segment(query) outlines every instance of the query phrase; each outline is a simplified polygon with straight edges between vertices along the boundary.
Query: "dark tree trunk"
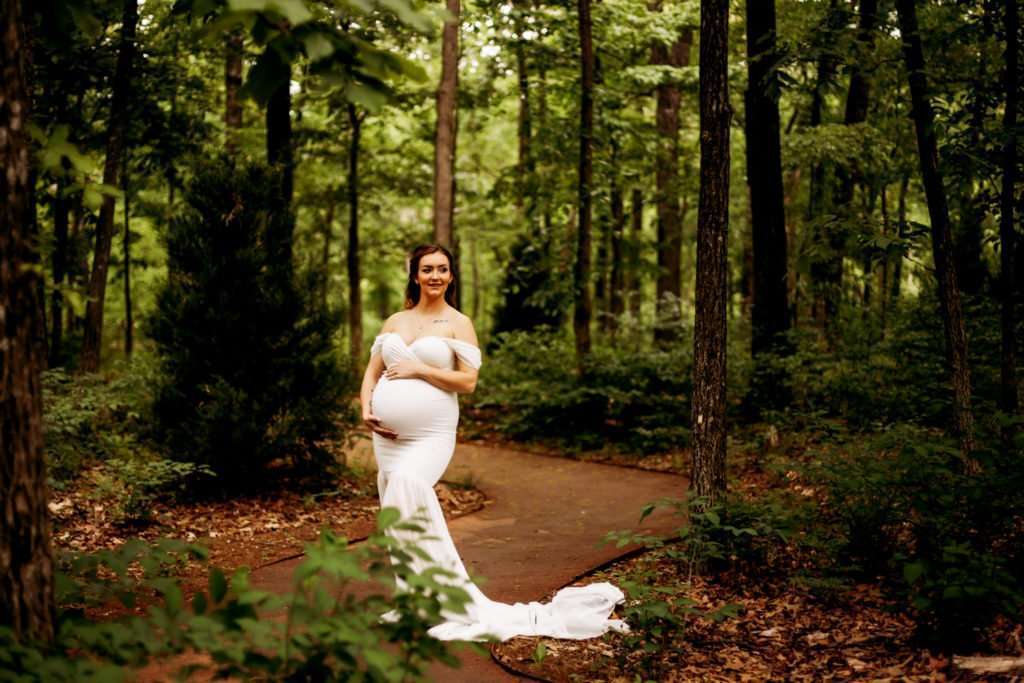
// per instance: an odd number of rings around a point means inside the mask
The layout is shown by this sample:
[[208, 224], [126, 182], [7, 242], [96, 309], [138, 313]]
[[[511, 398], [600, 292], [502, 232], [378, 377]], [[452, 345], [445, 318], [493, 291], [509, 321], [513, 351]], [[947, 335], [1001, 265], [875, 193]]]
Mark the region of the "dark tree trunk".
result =
[[962, 449], [966, 455], [974, 450], [974, 423], [971, 405], [971, 383], [967, 357], [967, 342], [955, 269], [948, 206], [939, 166], [933, 111], [927, 94], [928, 88], [924, 70], [925, 65], [914, 0], [897, 0], [897, 9], [912, 100], [912, 107], [923, 182], [925, 189], [931, 225], [932, 247], [944, 328], [954, 406], [954, 429], [960, 439]]
[[[121, 38], [113, 88], [113, 93], [107, 138], [103, 183], [117, 188], [128, 118], [128, 102], [130, 94], [132, 63], [134, 59], [136, 27], [138, 20], [138, 9], [137, 0], [124, 0]], [[109, 195], [104, 197], [97, 226], [92, 271], [89, 286], [89, 300], [86, 311], [86, 319], [80, 365], [80, 369], [85, 372], [96, 372], [99, 367], [101, 353], [106, 286], [114, 229], [115, 198]]]
[[433, 217], [435, 242], [449, 249], [454, 250], [455, 153], [456, 149], [458, 70], [459, 54], [460, 0], [446, 0], [446, 7], [454, 19], [445, 23], [442, 36], [442, 68], [440, 81], [436, 96], [435, 160]]
[[774, 350], [782, 350], [781, 337], [789, 328], [789, 310], [787, 284], [787, 243], [781, 161], [780, 118], [778, 101], [779, 91], [777, 68], [779, 57], [776, 47], [775, 0], [747, 0], [747, 27], [748, 85], [746, 113], [747, 178], [750, 187], [753, 263], [752, 349], [753, 356]]
[[226, 36], [225, 43], [225, 107], [226, 147], [229, 152], [234, 152], [238, 145], [238, 130], [243, 126], [243, 110], [242, 103], [239, 93], [242, 86], [244, 37], [243, 33], [239, 31], [233, 31]]
[[67, 196], [68, 180], [66, 173], [68, 169], [64, 168], [57, 178], [56, 191], [53, 208], [55, 241], [52, 257], [52, 264], [54, 287], [51, 296], [51, 313], [50, 317], [51, 327], [49, 351], [49, 367], [55, 367], [61, 364], [63, 351], [63, 297], [60, 290], [67, 274], [69, 249], [69, 221], [70, 203]]
[[[874, 43], [874, 35], [877, 18], [877, 0], [860, 0], [857, 39], [858, 48], [857, 57], [850, 63], [851, 72], [843, 124], [852, 125], [866, 121], [869, 107], [870, 81], [860, 63], [871, 53]], [[836, 188], [834, 203], [838, 207], [848, 206], [853, 200], [856, 179], [851, 171], [840, 164], [837, 168], [838, 181]]]
[[[535, 164], [531, 148], [532, 142], [532, 123], [530, 107], [530, 95], [529, 72], [525, 42], [523, 37], [524, 23], [522, 15], [518, 13], [515, 20], [516, 32], [516, 59], [517, 63], [519, 108], [518, 115], [518, 191], [516, 195], [516, 204], [521, 211], [525, 210], [526, 217], [532, 223], [535, 210], [535, 189], [533, 179]], [[518, 2], [514, 3], [517, 13], [525, 12], [525, 3]]]
[[578, 31], [580, 43], [580, 57], [581, 75], [578, 177], [578, 220], [576, 257], [574, 267], [574, 330], [578, 369], [582, 372], [584, 360], [591, 350], [590, 324], [592, 315], [592, 306], [589, 284], [591, 274], [592, 184], [593, 89], [594, 81], [594, 57], [592, 41], [591, 0], [578, 0]]
[[[909, 188], [909, 174], [902, 176], [898, 198], [897, 213], [897, 234], [901, 243], [906, 238], [908, 225], [907, 212], [907, 199]], [[901, 249], [893, 265], [893, 279], [891, 291], [891, 304], [896, 305], [900, 299], [903, 274], [902, 270], [904, 255]]]
[[609, 302], [609, 331], [614, 333], [618, 326], [618, 321], [624, 310], [624, 293], [625, 289], [623, 235], [625, 224], [624, 205], [622, 191], [617, 171], [618, 165], [618, 145], [613, 141], [612, 146], [612, 168], [610, 193], [611, 225], [611, 264]]
[[1001, 263], [1001, 326], [1002, 346], [1000, 408], [1004, 411], [1011, 414], [1018, 412], [1018, 390], [1016, 374], [1016, 320], [1014, 295], [1016, 242], [1014, 215], [1014, 191], [1017, 181], [1017, 166], [1016, 133], [1018, 105], [1019, 15], [1018, 3], [1013, 0], [1004, 0], [1004, 17], [1006, 41], [1004, 77], [1005, 81], [1006, 103], [1003, 123], [1006, 136], [1003, 152], [1003, 175], [1002, 179], [1000, 231]]
[[697, 495], [709, 504], [716, 502], [725, 492], [726, 423], [726, 351], [728, 271], [727, 254], [729, 213], [730, 123], [732, 115], [728, 94], [728, 0], [701, 0], [699, 81], [700, 85], [700, 192], [698, 221], [692, 413], [693, 446], [691, 484]]
[[[842, 257], [845, 250], [845, 236], [833, 229], [826, 235], [823, 227], [817, 224], [827, 209], [826, 162], [818, 161], [813, 165], [810, 176], [810, 187], [808, 207], [808, 222], [814, 225], [814, 242], [822, 247], [823, 253], [811, 264], [810, 272], [816, 315], [830, 340], [834, 338], [842, 285]], [[809, 125], [814, 128], [822, 124], [825, 90], [834, 77], [838, 65], [831, 51], [833, 41], [843, 22], [843, 16], [838, 7], [838, 0], [830, 0], [821, 41], [818, 47], [820, 51], [816, 66], [817, 74], [811, 103]]]
[[602, 208], [598, 213], [598, 229], [596, 250], [594, 286], [594, 304], [598, 320], [598, 327], [603, 332], [607, 331], [607, 318], [609, 303], [608, 277], [609, 273], [609, 245], [611, 229], [611, 218], [609, 213]]
[[[656, 90], [656, 120], [657, 142], [655, 165], [656, 174], [657, 240], [657, 253], [658, 273], [656, 281], [656, 324], [654, 330], [655, 341], [662, 344], [678, 339], [680, 334], [682, 285], [681, 272], [682, 224], [679, 206], [679, 113], [681, 98], [679, 87], [674, 83], [662, 83]], [[656, 42], [651, 48], [651, 64], [678, 67], [688, 66], [692, 32], [685, 29], [670, 47]]]
[[54, 580], [41, 423], [41, 388], [40, 370], [45, 360], [35, 339], [40, 314], [38, 258], [30, 217], [31, 179], [28, 127], [29, 90], [25, 60], [27, 56], [21, 2], [0, 2], [0, 186], [0, 302], [2, 317], [0, 348], [0, 504], [0, 625], [11, 628], [18, 639], [49, 641], [54, 637]]
[[123, 155], [122, 178], [122, 188], [124, 195], [124, 226], [123, 243], [124, 277], [125, 329], [125, 353], [129, 357], [133, 354], [134, 330], [131, 285], [131, 248], [130, 209], [128, 162], [128, 153]]
[[643, 222], [643, 192], [635, 187], [632, 191], [631, 204], [631, 217], [630, 238], [627, 251], [626, 294], [628, 301], [628, 309], [634, 318], [639, 318], [642, 300], [641, 296], [642, 280], [640, 271], [641, 263], [640, 257]]
[[347, 262], [349, 293], [349, 305], [348, 310], [350, 354], [353, 368], [359, 368], [362, 360], [362, 311], [361, 278], [359, 247], [359, 226], [358, 222], [359, 182], [358, 166], [362, 121], [365, 115], [358, 113], [355, 104], [348, 103], [348, 112], [351, 134], [349, 149], [348, 190], [349, 216]]
[[291, 71], [289, 67], [287, 76], [271, 95], [266, 108], [266, 145], [268, 162], [272, 164], [280, 164], [282, 169], [282, 190], [285, 202], [290, 205], [293, 196], [294, 182], [294, 156], [291, 119], [291, 106], [292, 100], [290, 91]]

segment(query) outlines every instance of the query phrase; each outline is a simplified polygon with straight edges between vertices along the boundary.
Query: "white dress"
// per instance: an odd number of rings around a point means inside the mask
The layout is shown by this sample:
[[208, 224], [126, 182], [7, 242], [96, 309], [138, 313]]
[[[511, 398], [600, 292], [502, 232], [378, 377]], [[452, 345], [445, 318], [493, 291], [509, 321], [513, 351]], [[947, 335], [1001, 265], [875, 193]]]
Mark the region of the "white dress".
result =
[[[431, 560], [415, 558], [412, 567], [418, 572], [432, 566], [445, 568], [458, 577], [451, 582], [465, 589], [471, 597], [465, 614], [445, 613], [446, 620], [428, 630], [431, 636], [443, 640], [505, 640], [519, 635], [580, 639], [596, 637], [610, 630], [629, 631], [624, 621], [608, 618], [616, 605], [624, 600], [623, 592], [608, 582], [561, 589], [548, 604], [538, 602], [507, 604], [488, 599], [470, 579], [453, 543], [433, 487], [446, 470], [454, 451], [459, 413], [457, 395], [419, 379], [390, 380], [382, 375], [372, 393], [372, 412], [399, 436], [394, 440], [373, 434], [374, 453], [378, 466], [378, 489], [382, 507], [397, 507], [403, 519], [416, 517], [425, 531], [414, 539]], [[415, 359], [439, 368], [454, 369], [456, 353], [465, 365], [480, 368], [481, 351], [471, 344], [448, 337], [424, 336], [407, 345], [398, 333], [383, 333], [376, 337], [370, 354], [380, 353], [386, 368], [404, 359]]]

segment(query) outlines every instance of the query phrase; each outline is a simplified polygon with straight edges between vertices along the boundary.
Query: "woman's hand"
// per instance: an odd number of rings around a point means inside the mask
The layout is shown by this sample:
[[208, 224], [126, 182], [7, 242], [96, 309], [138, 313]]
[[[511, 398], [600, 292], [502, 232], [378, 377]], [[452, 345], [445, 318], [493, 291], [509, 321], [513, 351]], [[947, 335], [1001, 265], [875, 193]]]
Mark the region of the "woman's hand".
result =
[[380, 418], [370, 413], [364, 413], [363, 418], [364, 424], [373, 432], [385, 438], [391, 439], [393, 440], [398, 438], [398, 434], [396, 432], [382, 424]]
[[402, 379], [413, 379], [422, 378], [425, 370], [425, 364], [419, 361], [409, 359], [407, 360], [402, 360], [385, 369], [384, 374], [389, 380]]

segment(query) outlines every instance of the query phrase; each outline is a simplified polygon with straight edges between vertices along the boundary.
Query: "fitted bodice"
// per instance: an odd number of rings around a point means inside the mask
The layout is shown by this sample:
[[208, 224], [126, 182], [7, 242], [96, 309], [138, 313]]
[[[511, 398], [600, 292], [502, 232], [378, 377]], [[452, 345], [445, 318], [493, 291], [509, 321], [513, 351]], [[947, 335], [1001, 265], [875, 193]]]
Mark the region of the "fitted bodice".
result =
[[416, 359], [434, 367], [446, 369], [454, 369], [456, 356], [466, 364], [475, 369], [480, 367], [482, 360], [480, 350], [471, 344], [457, 339], [432, 335], [423, 336], [407, 344], [402, 336], [394, 331], [377, 335], [371, 350], [371, 354], [379, 352], [387, 368], [404, 359]]

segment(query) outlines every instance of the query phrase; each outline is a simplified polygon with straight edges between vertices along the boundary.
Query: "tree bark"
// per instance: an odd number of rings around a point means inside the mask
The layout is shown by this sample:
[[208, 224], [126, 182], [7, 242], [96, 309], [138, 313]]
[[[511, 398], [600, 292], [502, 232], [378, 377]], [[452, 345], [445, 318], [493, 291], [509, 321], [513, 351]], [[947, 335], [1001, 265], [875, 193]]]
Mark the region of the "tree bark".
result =
[[133, 333], [133, 313], [131, 289], [131, 248], [130, 213], [128, 161], [129, 156], [126, 152], [123, 157], [122, 174], [122, 188], [124, 195], [124, 227], [123, 242], [124, 276], [125, 331], [125, 356], [132, 357], [134, 340]]
[[576, 257], [574, 267], [574, 331], [578, 370], [582, 373], [584, 361], [591, 351], [590, 325], [592, 314], [592, 304], [589, 285], [591, 273], [592, 186], [593, 87], [594, 83], [594, 57], [592, 39], [591, 0], [577, 0], [581, 77], [578, 177], [578, 220]]
[[365, 114], [360, 114], [353, 103], [348, 103], [348, 113], [351, 135], [349, 149], [348, 190], [349, 216], [347, 262], [349, 293], [349, 329], [350, 355], [353, 369], [362, 365], [362, 305], [359, 242], [359, 215], [358, 211], [359, 197], [359, 180], [358, 165], [361, 137], [361, 126]]
[[692, 414], [693, 446], [691, 486], [699, 497], [709, 504], [715, 503], [725, 492], [726, 424], [726, 355], [728, 270], [727, 255], [729, 213], [730, 123], [732, 115], [728, 94], [728, 0], [702, 0], [700, 35], [700, 191], [698, 220]]
[[923, 182], [925, 189], [931, 225], [931, 240], [945, 335], [946, 349], [953, 395], [953, 413], [954, 429], [960, 440], [961, 448], [965, 455], [974, 450], [974, 422], [971, 404], [971, 383], [967, 357], [967, 342], [953, 257], [953, 249], [947, 200], [940, 173], [933, 112], [929, 101], [923, 51], [916, 13], [915, 0], [897, 0], [896, 4], [912, 101], [912, 114], [914, 121]]
[[294, 187], [294, 156], [291, 119], [291, 107], [292, 101], [290, 89], [291, 71], [289, 66], [288, 74], [283, 83], [276, 88], [272, 94], [266, 108], [266, 145], [268, 162], [272, 164], [280, 164], [282, 168], [282, 190], [285, 202], [290, 205], [292, 200]]
[[51, 296], [51, 327], [49, 351], [49, 367], [57, 367], [61, 363], [63, 352], [63, 296], [60, 290], [68, 271], [69, 237], [69, 221], [70, 203], [66, 195], [68, 184], [67, 170], [66, 166], [57, 177], [56, 190], [53, 207], [55, 242], [52, 257], [52, 264], [54, 287]]
[[[656, 175], [657, 238], [656, 321], [653, 335], [656, 342], [662, 344], [678, 339], [680, 333], [682, 284], [681, 275], [682, 222], [679, 205], [679, 113], [681, 94], [676, 83], [661, 83], [656, 90], [656, 120], [657, 142], [655, 163]], [[651, 64], [677, 67], [688, 66], [692, 32], [688, 29], [682, 31], [679, 37], [670, 47], [656, 42], [651, 49]], [[660, 2], [654, 6], [660, 8]]]
[[18, 639], [48, 641], [53, 639], [55, 611], [53, 566], [41, 424], [41, 388], [40, 369], [45, 360], [34, 337], [40, 314], [38, 258], [30, 215], [30, 142], [28, 137], [29, 91], [25, 61], [27, 52], [21, 2], [4, 2], [0, 4], [0, 160], [0, 318], [0, 445], [0, 625], [11, 627]]
[[1016, 132], [1018, 107], [1019, 15], [1018, 3], [1013, 0], [1004, 0], [1004, 18], [1006, 39], [1004, 76], [1006, 99], [1003, 122], [1006, 138], [1003, 151], [1003, 172], [1001, 194], [1000, 240], [1001, 282], [1001, 335], [1002, 339], [1000, 407], [1005, 413], [1015, 414], [1018, 410], [1018, 390], [1016, 374], [1016, 318], [1014, 297], [1016, 240], [1014, 217], [1014, 191], [1017, 181], [1017, 165]]
[[242, 31], [232, 31], [225, 38], [225, 106], [226, 150], [230, 153], [236, 152], [238, 145], [238, 130], [243, 126], [243, 111], [242, 102], [239, 94], [242, 84], [244, 37]]
[[610, 249], [611, 270], [609, 281], [609, 303], [608, 330], [613, 333], [617, 330], [619, 318], [624, 312], [625, 270], [623, 242], [623, 235], [625, 224], [625, 217], [623, 196], [618, 174], [618, 144], [613, 140], [611, 144], [612, 148], [612, 171], [610, 179], [611, 240]]
[[444, 25], [442, 36], [442, 72], [436, 98], [436, 113], [434, 193], [433, 216], [435, 242], [451, 250], [455, 244], [454, 231], [455, 156], [457, 129], [457, 103], [459, 44], [459, 33], [461, 17], [460, 0], [446, 0], [447, 10], [455, 17]]
[[[124, 0], [121, 38], [113, 88], [113, 93], [107, 139], [103, 183], [113, 187], [119, 186], [118, 177], [128, 121], [128, 102], [130, 94], [132, 64], [134, 59], [136, 30], [138, 19], [138, 0]], [[96, 372], [99, 367], [101, 353], [106, 286], [114, 229], [115, 198], [108, 195], [104, 197], [97, 226], [92, 271], [89, 286], [89, 300], [86, 311], [86, 319], [80, 365], [82, 372]]]
[[641, 261], [640, 256], [643, 222], [643, 192], [638, 188], [633, 188], [631, 199], [631, 216], [630, 237], [627, 250], [627, 262], [625, 286], [628, 310], [633, 318], [638, 319], [640, 315], [642, 300], [641, 296], [642, 282], [640, 271]]
[[747, 35], [748, 81], [746, 116], [747, 177], [750, 191], [753, 263], [752, 352], [755, 357], [763, 353], [782, 349], [781, 338], [789, 328], [789, 310], [787, 284], [787, 242], [781, 160], [781, 141], [777, 65], [775, 0], [747, 0]]

